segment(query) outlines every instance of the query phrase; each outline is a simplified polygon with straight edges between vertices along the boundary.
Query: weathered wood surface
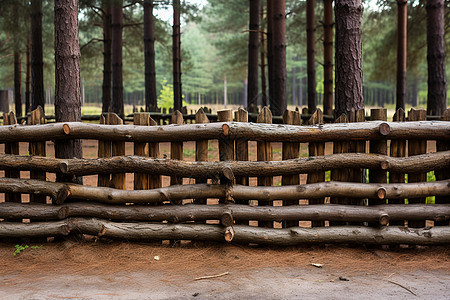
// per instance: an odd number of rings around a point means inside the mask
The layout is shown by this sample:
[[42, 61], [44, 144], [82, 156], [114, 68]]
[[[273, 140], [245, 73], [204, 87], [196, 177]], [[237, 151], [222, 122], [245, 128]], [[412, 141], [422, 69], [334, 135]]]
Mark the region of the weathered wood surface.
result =
[[[110, 186], [119, 189], [126, 189], [126, 173], [120, 172], [116, 172], [111, 174], [111, 179]], [[125, 142], [121, 141], [112, 141], [112, 157], [125, 155]], [[123, 125], [123, 121], [117, 114], [113, 113], [107, 113], [107, 122], [112, 125]]]
[[[30, 179], [6, 178], [0, 178], [0, 192], [13, 193], [19, 193], [30, 194], [45, 199], [46, 196], [50, 196], [55, 204], [61, 204], [70, 194], [68, 185], [63, 183], [53, 182], [47, 182], [42, 180]], [[38, 202], [41, 203], [46, 203], [44, 202]]]
[[[450, 168], [444, 168], [435, 172], [436, 180], [439, 180], [450, 179]], [[446, 139], [448, 140], [443, 140], [437, 141], [437, 151], [446, 151], [450, 150], [450, 139]], [[443, 196], [441, 197], [436, 197], [435, 199], [435, 203], [438, 204], [450, 204], [450, 196]], [[441, 120], [446, 121], [450, 121], [450, 108], [447, 108], [443, 113], [441, 117]], [[436, 222], [435, 225], [449, 225], [449, 223], [447, 222]]]
[[42, 137], [49, 140], [70, 138], [138, 142], [174, 142], [218, 139], [224, 135], [230, 135], [230, 138], [237, 138], [260, 141], [283, 142], [322, 142], [340, 140], [404, 139], [412, 137], [431, 139], [450, 139], [450, 121], [425, 121], [394, 123], [395, 122], [371, 121], [369, 122], [333, 124], [328, 124], [313, 126], [304, 126], [231, 122], [222, 123], [196, 124], [153, 126], [115, 125], [105, 125], [76, 122], [56, 123], [34, 126], [11, 125], [5, 126], [0, 126], [0, 143], [25, 141], [42, 141]]
[[[19, 155], [19, 143], [17, 142], [15, 143], [6, 143], [5, 146], [5, 153], [8, 154]], [[3, 120], [4, 125], [10, 125], [17, 124], [17, 120], [15, 114], [12, 112], [8, 113], [3, 113]], [[14, 168], [10, 168], [12, 169], [6, 169], [5, 172], [5, 177], [12, 178], [20, 178], [20, 171]], [[8, 202], [21, 202], [21, 195], [19, 194], [7, 194], [9, 193], [5, 194], [5, 201]]]
[[[45, 126], [45, 115], [42, 107], [38, 106], [35, 110], [32, 111], [28, 119], [28, 124], [37, 125], [40, 126], [28, 126], [26, 127], [33, 128], [41, 126]], [[32, 156], [37, 156], [46, 157], [46, 142], [42, 140], [42, 135], [39, 140], [35, 142], [29, 144], [29, 154]], [[31, 170], [30, 174], [30, 178], [42, 180], [46, 180], [46, 173], [41, 171]], [[32, 202], [42, 203], [46, 203], [46, 197], [42, 195], [31, 195], [30, 200]], [[16, 126], [15, 124], [11, 126]]]
[[[98, 158], [107, 158], [112, 156], [112, 145], [111, 141], [105, 140], [99, 140], [98, 143]], [[107, 173], [103, 174], [99, 174], [98, 177], [97, 182], [97, 186], [101, 186], [108, 187], [110, 186], [111, 176], [111, 174], [105, 174]], [[100, 124], [107, 124], [107, 120], [103, 114], [100, 117]], [[108, 114], [105, 115], [108, 116]]]
[[[343, 243], [386, 244], [413, 244], [417, 245], [440, 244], [450, 244], [450, 228], [446, 226], [441, 226], [430, 228], [383, 227], [379, 229], [360, 226], [354, 226], [323, 228], [305, 228], [297, 227], [282, 229], [259, 228], [242, 225], [233, 226], [234, 235], [233, 243], [254, 243], [264, 245], [280, 245], [284, 246], [308, 243]], [[225, 228], [219, 225], [187, 224], [160, 224], [138, 223], [119, 223], [97, 219], [74, 218], [62, 221], [33, 223], [29, 224], [4, 222], [0, 223], [0, 237], [24, 237], [45, 236], [66, 235], [70, 232], [82, 233], [106, 238], [137, 241], [158, 240], [196, 240], [223, 241], [225, 237]]]
[[[198, 161], [208, 161], [208, 141], [206, 140], [199, 140], [201, 141], [196, 141], [196, 145], [195, 160]], [[206, 115], [202, 108], [200, 108], [195, 115], [195, 122], [198, 124], [202, 124], [209, 123], [209, 120]], [[196, 178], [194, 182], [198, 184], [201, 183], [207, 183], [207, 179], [205, 178]], [[206, 204], [207, 200], [208, 199], [194, 199], [194, 203], [199, 204]]]
[[311, 206], [303, 205], [264, 207], [241, 205], [202, 205], [190, 204], [179, 206], [168, 205], [160, 206], [132, 205], [112, 205], [84, 202], [76, 202], [57, 206], [33, 203], [0, 203], [0, 218], [16, 219], [29, 218], [40, 220], [57, 220], [72, 217], [91, 217], [122, 221], [141, 221], [158, 222], [167, 221], [175, 223], [210, 220], [221, 220], [221, 224], [225, 226], [233, 226], [233, 221], [246, 220], [280, 221], [301, 220], [322, 221], [326, 220], [343, 221], [377, 222], [382, 225], [407, 218], [411, 220], [423, 220], [446, 221], [450, 220], [450, 204], [432, 205], [400, 205], [356, 206], [325, 204]]
[[[144, 173], [134, 173], [134, 190], [141, 190], [149, 188], [149, 175]], [[135, 113], [133, 117], [133, 121], [134, 125], [146, 126], [150, 126], [150, 113], [146, 112], [141, 113]], [[149, 157], [149, 148], [148, 143], [134, 143], [134, 155], [138, 156]]]
[[[183, 142], [181, 141], [175, 141], [177, 142], [172, 142], [170, 146], [170, 158], [173, 160], [183, 160]], [[171, 124], [182, 125], [183, 125], [184, 122], [183, 117], [180, 111], [177, 110], [173, 112], [171, 119]], [[170, 185], [175, 185], [182, 184], [183, 180], [183, 178], [179, 176], [171, 176], [170, 181]]]
[[[409, 198], [413, 196], [420, 197], [433, 196], [444, 196], [450, 194], [450, 179], [441, 181], [400, 184], [371, 184], [340, 182], [328, 182], [290, 186], [263, 186], [253, 187], [237, 185], [230, 187], [226, 185], [197, 184], [189, 185], [178, 185], [149, 190], [122, 190], [104, 187], [96, 187], [86, 186], [70, 183], [65, 184], [25, 179], [1, 178], [0, 192], [39, 193], [54, 196], [53, 190], [67, 189], [60, 186], [68, 185], [69, 189], [68, 197], [114, 204], [125, 203], [143, 203], [171, 201], [179, 201], [183, 199], [208, 198], [223, 198], [228, 195], [234, 199], [266, 201], [270, 202], [274, 200], [289, 200], [328, 197], [343, 197], [349, 195], [364, 198]], [[65, 199], [55, 197], [55, 199], [63, 199], [56, 202], [61, 202]]]
[[426, 172], [434, 170], [447, 169], [450, 165], [450, 150], [408, 157], [399, 158], [380, 155], [356, 153], [336, 154], [280, 161], [237, 161], [215, 162], [194, 162], [133, 156], [126, 156], [110, 158], [88, 159], [61, 159], [30, 156], [20, 156], [4, 154], [0, 154], [0, 169], [13, 168], [20, 170], [33, 170], [50, 172], [54, 173], [59, 172], [74, 175], [87, 175], [111, 173], [119, 171], [126, 172], [136, 172], [171, 176], [176, 175], [185, 177], [214, 178], [222, 176], [225, 170], [230, 171], [236, 176], [256, 176], [263, 174], [270, 176], [298, 174], [316, 171], [324, 171], [334, 169], [354, 167], [366, 168], [398, 172]]

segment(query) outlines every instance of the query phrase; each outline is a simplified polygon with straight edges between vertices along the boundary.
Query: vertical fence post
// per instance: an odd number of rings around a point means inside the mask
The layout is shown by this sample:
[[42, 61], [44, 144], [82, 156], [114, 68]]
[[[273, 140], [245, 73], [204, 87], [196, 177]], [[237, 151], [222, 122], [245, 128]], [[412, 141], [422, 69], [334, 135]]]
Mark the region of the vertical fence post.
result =
[[[148, 176], [149, 180], [149, 188], [152, 189], [158, 188], [162, 187], [162, 180], [161, 175], [156, 174], [152, 174]], [[160, 148], [159, 143], [155, 142], [150, 142], [148, 143], [149, 151], [149, 156], [153, 158], [159, 158], [160, 156]], [[149, 120], [149, 125], [152, 126], [157, 126], [158, 124], [159, 123], [150, 117]]]
[[[105, 158], [112, 157], [112, 143], [111, 141], [103, 140], [99, 140], [98, 143], [98, 158]], [[98, 180], [97, 185], [100, 187], [108, 187], [110, 186], [111, 178], [111, 174], [98, 174]], [[108, 119], [108, 115], [107, 115], [106, 119], [103, 113], [100, 117], [100, 124], [108, 124], [107, 117]]]
[[[136, 173], [134, 175], [134, 190], [143, 190], [148, 189], [149, 185], [149, 181], [148, 174]], [[145, 112], [143, 113], [134, 113], [133, 118], [134, 125], [146, 126], [150, 125], [150, 113]], [[149, 156], [149, 148], [147, 143], [136, 142], [134, 145], [134, 155], [142, 156], [147, 157]]]
[[[257, 161], [269, 161], [273, 160], [272, 146], [270, 142], [265, 142], [257, 141]], [[268, 107], [264, 107], [261, 111], [257, 118], [257, 123], [261, 123], [272, 124], [272, 114]], [[273, 176], [260, 176], [257, 178], [258, 186], [273, 186]], [[273, 221], [259, 221], [258, 224], [259, 227], [266, 227], [273, 228]], [[273, 205], [273, 203], [262, 203], [258, 202], [259, 207], [260, 206]]]
[[[284, 142], [282, 145], [282, 158], [283, 160], [299, 158], [300, 153], [300, 143], [296, 143]], [[301, 121], [299, 112], [295, 111], [286, 110], [283, 115], [283, 123], [289, 125], [301, 125]], [[300, 177], [299, 173], [294, 175], [286, 175], [282, 176], [282, 185], [296, 185], [300, 184]], [[286, 221], [281, 224], [285, 228], [299, 226], [299, 219], [294, 221]], [[299, 205], [299, 199], [296, 200], [283, 200], [283, 206], [292, 205]]]
[[[183, 160], [183, 142], [172, 142], [171, 145], [171, 159], [182, 160]], [[182, 125], [183, 123], [183, 117], [180, 111], [176, 110], [177, 111], [174, 111], [171, 117], [171, 124]], [[180, 185], [184, 182], [182, 177], [172, 176], [170, 182], [171, 185]], [[183, 202], [181, 201], [177, 201], [176, 204], [180, 204]]]
[[[17, 143], [5, 143], [5, 154], [10, 154], [19, 155], [19, 143], [15, 142]], [[4, 113], [3, 116], [3, 124], [6, 125], [12, 125], [17, 124], [17, 120], [15, 114], [12, 112], [8, 113]], [[15, 193], [6, 193], [5, 196], [5, 202], [16, 202], [20, 203], [21, 201], [21, 194]], [[20, 171], [15, 169], [6, 169], [5, 172], [5, 177], [8, 178], [20, 178]]]
[[[325, 143], [309, 143], [308, 148], [309, 157], [314, 156], [323, 156], [325, 153]], [[312, 172], [307, 174], [307, 182], [308, 184], [312, 183], [325, 182], [325, 171], [320, 171], [318, 172]], [[316, 110], [307, 122], [308, 126], [309, 125], [323, 124], [324, 123], [322, 110], [317, 109]], [[309, 199], [309, 205], [320, 204], [324, 204], [325, 198], [316, 198], [314, 199]], [[321, 227], [325, 226], [324, 221], [312, 221], [311, 223], [312, 227]]]
[[[29, 152], [31, 156], [41, 156], [46, 157], [46, 145], [45, 141], [41, 142], [29, 142]], [[45, 117], [44, 112], [41, 106], [31, 112], [28, 124], [35, 125], [41, 124], [45, 124]], [[30, 178], [35, 179], [46, 180], [46, 173], [39, 171], [30, 171]], [[30, 202], [46, 203], [46, 196], [42, 195], [38, 195], [30, 195]]]
[[[208, 140], [198, 140], [200, 141], [196, 141], [196, 154], [195, 152], [196, 161], [208, 161]], [[199, 109], [195, 115], [195, 123], [198, 124], [202, 124], [209, 123], [209, 120], [206, 115], [202, 108], [199, 108]], [[207, 199], [194, 199], [194, 203], [197, 204], [207, 204]], [[196, 184], [201, 183], [207, 183], [207, 179], [205, 178], [196, 178], [195, 181]]]
[[[218, 140], [219, 148], [219, 157], [220, 161], [230, 161], [234, 160], [234, 140], [227, 136], [223, 136]], [[232, 110], [222, 110], [217, 112], [217, 122], [233, 122], [233, 117]], [[227, 178], [221, 178], [221, 184], [233, 185], [234, 181]], [[219, 199], [219, 203], [226, 203], [228, 199]]]
[[[248, 144], [248, 140], [244, 139], [237, 139], [235, 143], [235, 147], [236, 159], [238, 161], [249, 161]], [[248, 112], [240, 107], [235, 113], [235, 120], [238, 122], [248, 122]], [[249, 177], [236, 177], [236, 183], [239, 184], [249, 186]], [[249, 225], [248, 221], [240, 221], [236, 220], [235, 223], [238, 224], [242, 224]], [[248, 201], [242, 201], [236, 200], [236, 204], [248, 204]]]
[[[416, 155], [425, 154], [427, 151], [427, 141], [423, 139], [408, 139], [408, 156], [412, 156]], [[416, 109], [412, 108], [409, 112], [408, 121], [422, 121], [426, 120], [426, 110], [422, 109]], [[423, 173], [408, 173], [408, 183], [419, 182], [427, 182], [427, 174], [422, 172]], [[409, 198], [408, 201], [409, 204], [423, 204], [426, 202], [426, 198]], [[425, 221], [408, 221], [408, 227], [425, 227]]]
[[[443, 169], [435, 171], [435, 174], [436, 180], [441, 180], [450, 179], [450, 171], [447, 167], [447, 169]], [[438, 140], [437, 143], [436, 148], [437, 146], [437, 151], [446, 151], [450, 150], [450, 141], [446, 140]], [[450, 204], [450, 196], [436, 196], [435, 200], [435, 204]], [[450, 121], [450, 109], [446, 109], [442, 114], [441, 117], [441, 121]], [[435, 226], [440, 226], [449, 225], [449, 221], [435, 221]]]
[[[391, 140], [390, 147], [390, 157], [406, 157], [406, 140]], [[405, 173], [399, 172], [401, 173], [395, 172], [389, 172], [389, 183], [405, 183]], [[405, 112], [402, 108], [398, 108], [393, 117], [393, 122], [405, 122]], [[405, 203], [404, 199], [388, 199], [388, 204], [403, 204]], [[391, 226], [404, 226], [404, 221], [390, 221], [389, 224]]]
[[[111, 177], [111, 187], [118, 189], [125, 189], [126, 185], [126, 174], [124, 173], [114, 173]], [[112, 156], [121, 156], [125, 155], [125, 142], [112, 142]], [[123, 121], [117, 114], [113, 113], [108, 113], [107, 123], [111, 125], [123, 125]]]

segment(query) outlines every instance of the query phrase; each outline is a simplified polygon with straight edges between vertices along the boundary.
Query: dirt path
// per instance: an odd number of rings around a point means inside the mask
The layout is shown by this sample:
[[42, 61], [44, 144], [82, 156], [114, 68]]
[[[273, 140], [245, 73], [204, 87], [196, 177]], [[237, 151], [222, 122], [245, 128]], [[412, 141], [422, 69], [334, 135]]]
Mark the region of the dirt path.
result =
[[[396, 252], [332, 246], [327, 247], [289, 248], [278, 249], [245, 247], [230, 245], [183, 244], [179, 246], [96, 242], [92, 241], [80, 243], [49, 243], [34, 249], [28, 248], [18, 255], [13, 256], [14, 244], [0, 244], [0, 299], [208, 299], [343, 299], [373, 299], [386, 298], [407, 299], [417, 298], [446, 299], [450, 297], [450, 275], [449, 248], [437, 248], [403, 249]], [[199, 277], [227, 273], [223, 276], [210, 279], [194, 280]], [[323, 264], [321, 268], [313, 267], [312, 263]]]

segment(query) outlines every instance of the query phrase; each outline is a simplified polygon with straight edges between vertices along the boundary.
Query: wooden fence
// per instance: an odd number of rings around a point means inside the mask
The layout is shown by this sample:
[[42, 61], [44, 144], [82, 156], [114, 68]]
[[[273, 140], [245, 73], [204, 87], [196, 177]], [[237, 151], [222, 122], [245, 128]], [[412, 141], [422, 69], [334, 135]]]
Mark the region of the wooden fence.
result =
[[[18, 125], [13, 114], [3, 116], [5, 126], [0, 126], [0, 143], [4, 143], [4, 154], [0, 154], [0, 169], [4, 171], [4, 177], [0, 179], [0, 193], [4, 193], [4, 202], [0, 203], [0, 237], [48, 237], [79, 233], [110, 238], [142, 241], [153, 240], [202, 240], [281, 245], [308, 243], [418, 244], [445, 244], [450, 242], [450, 109], [444, 113], [441, 121], [426, 121], [426, 111], [411, 109], [407, 123], [403, 110], [395, 112], [394, 122], [387, 122], [386, 109], [373, 109], [367, 118], [363, 110], [339, 118], [335, 124], [324, 124], [322, 112], [318, 110], [305, 121], [298, 112], [288, 111], [283, 115], [283, 124], [272, 124], [271, 110], [264, 108], [257, 117], [257, 123], [248, 123], [248, 113], [243, 110], [218, 112], [217, 122], [210, 123], [206, 114], [200, 109], [195, 116], [195, 123], [184, 124], [182, 113], [176, 112], [171, 115], [171, 125], [159, 125], [146, 113], [136, 113], [133, 117], [134, 125], [123, 125], [123, 121], [114, 114], [102, 117], [99, 124], [66, 122], [46, 124], [42, 110], [34, 111], [29, 118], [28, 125]], [[98, 141], [98, 158], [62, 159], [47, 156], [45, 141], [77, 139]], [[53, 173], [77, 176], [97, 175], [97, 186], [55, 182], [46, 178]], [[183, 160], [185, 142], [195, 142], [195, 161]], [[211, 159], [211, 143], [217, 143], [218, 159]], [[27, 155], [20, 155], [20, 144], [29, 143]], [[133, 155], [126, 155], [125, 143], [133, 143]], [[163, 143], [170, 143], [170, 151], [161, 154]], [[131, 175], [134, 179], [132, 188], [126, 181]], [[251, 151], [256, 148], [256, 157]]]

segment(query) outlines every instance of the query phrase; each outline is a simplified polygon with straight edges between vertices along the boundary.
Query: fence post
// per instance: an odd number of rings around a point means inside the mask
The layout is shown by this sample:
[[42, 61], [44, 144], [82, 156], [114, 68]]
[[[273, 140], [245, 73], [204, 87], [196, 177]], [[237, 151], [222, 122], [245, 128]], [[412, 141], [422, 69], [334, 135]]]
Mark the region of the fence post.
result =
[[[141, 190], [148, 189], [149, 185], [149, 178], [148, 174], [136, 173], [134, 175], [134, 190]], [[134, 125], [146, 126], [150, 125], [150, 113], [146, 112], [142, 113], [134, 113], [133, 117], [133, 121]], [[147, 157], [149, 156], [149, 148], [147, 143], [140, 143], [136, 142], [134, 145], [134, 155], [142, 156]]]
[[[325, 153], [325, 143], [309, 143], [308, 148], [308, 152], [309, 156], [323, 156]], [[325, 172], [321, 171], [322, 172], [312, 172], [307, 174], [307, 182], [308, 184], [312, 183], [325, 182]], [[307, 122], [308, 125], [314, 125], [319, 124], [319, 125], [324, 123], [323, 117], [323, 113], [320, 109], [316, 109], [313, 114]], [[309, 199], [309, 205], [320, 204], [324, 204], [325, 200], [324, 198], [316, 198], [314, 199]], [[311, 223], [312, 227], [321, 227], [325, 226], [324, 221], [312, 221]]]
[[[441, 180], [450, 179], [450, 171], [447, 167], [447, 169], [443, 169], [435, 171], [435, 174], [436, 180]], [[437, 146], [437, 151], [446, 151], [450, 150], [450, 141], [446, 140], [438, 140], [437, 143], [436, 148]], [[435, 204], [450, 204], [450, 196], [436, 196], [435, 200]], [[450, 107], [443, 112], [441, 117], [441, 121], [450, 121]], [[449, 221], [435, 221], [435, 226], [444, 226], [449, 225]]]
[[[198, 140], [200, 141], [196, 141], [196, 151], [195, 155], [196, 161], [208, 161], [208, 140]], [[198, 124], [202, 124], [209, 123], [209, 120], [206, 115], [202, 108], [199, 108], [195, 115], [195, 123]], [[194, 199], [194, 204], [207, 204], [207, 199]], [[196, 178], [195, 181], [196, 184], [202, 183], [206, 183], [207, 179], [200, 178]]]
[[[218, 140], [219, 152], [219, 157], [220, 161], [230, 161], [234, 160], [234, 139], [232, 139], [228, 136], [223, 136]], [[233, 117], [232, 110], [222, 110], [217, 112], [217, 122], [233, 122]], [[221, 179], [221, 184], [232, 185], [234, 184], [234, 180], [227, 178], [223, 176]], [[223, 199], [219, 199], [219, 203], [227, 203], [227, 198]]]
[[[248, 140], [244, 139], [236, 139], [235, 145], [236, 161], [249, 161], [248, 144]], [[235, 113], [235, 120], [238, 122], [248, 122], [248, 112], [240, 107]], [[236, 177], [236, 183], [239, 184], [249, 186], [249, 177]], [[244, 221], [236, 220], [235, 223], [238, 224], [242, 224], [249, 225], [249, 221]], [[235, 200], [237, 204], [248, 204], [248, 201]]]
[[[112, 142], [107, 140], [99, 140], [98, 143], [98, 158], [105, 158], [112, 157]], [[97, 185], [100, 187], [108, 187], [110, 186], [111, 178], [111, 174], [98, 174], [98, 180]], [[100, 124], [108, 124], [107, 120], [108, 116], [108, 114], [106, 119], [103, 113], [100, 117]]]
[[[111, 175], [111, 187], [118, 189], [125, 189], [126, 185], [126, 174], [124, 173], [115, 173]], [[121, 156], [125, 155], [125, 142], [112, 142], [112, 156]], [[117, 114], [113, 113], [109, 113], [107, 119], [107, 123], [111, 125], [123, 125], [123, 121]]]
[[[5, 154], [10, 154], [19, 155], [19, 142], [13, 143], [5, 143]], [[3, 113], [3, 125], [12, 125], [17, 124], [17, 120], [15, 114], [12, 112], [8, 113]], [[5, 193], [5, 202], [16, 202], [21, 203], [21, 194], [15, 193]], [[5, 169], [5, 178], [20, 178], [20, 171], [13, 169]]]
[[[31, 156], [41, 156], [46, 157], [46, 141], [43, 142], [33, 142], [29, 143], [29, 152]], [[34, 125], [41, 124], [45, 124], [45, 115], [43, 110], [40, 105], [38, 108], [31, 112], [28, 122], [28, 124]], [[39, 171], [30, 171], [30, 178], [35, 179], [46, 180], [46, 173]], [[30, 202], [46, 203], [46, 196], [40, 195], [30, 195]]]
[[[171, 142], [171, 159], [183, 160], [183, 142]], [[182, 125], [183, 125], [183, 117], [180, 111], [177, 110], [172, 113], [171, 120], [171, 124]], [[171, 185], [179, 185], [183, 184], [183, 178], [181, 177], [172, 176], [170, 182]], [[176, 204], [181, 204], [182, 201], [177, 201]]]
[[[412, 156], [427, 153], [427, 141], [423, 139], [408, 139], [408, 156]], [[426, 110], [422, 109], [417, 109], [411, 108], [408, 117], [408, 121], [422, 121], [426, 120]], [[427, 182], [427, 173], [408, 173], [408, 183], [419, 182]], [[426, 203], [426, 198], [409, 198], [408, 201], [409, 204], [422, 204]], [[425, 221], [408, 221], [408, 227], [425, 227]]]
[[[299, 158], [300, 147], [300, 143], [296, 143], [284, 142], [282, 145], [282, 158], [283, 160]], [[291, 125], [301, 125], [301, 120], [300, 115], [298, 111], [294, 111], [286, 110], [282, 116], [284, 124]], [[300, 185], [300, 177], [299, 173], [294, 175], [288, 175], [282, 176], [282, 185]], [[299, 226], [299, 220], [294, 221], [286, 221], [282, 223], [282, 227], [285, 228]], [[283, 200], [283, 206], [294, 205], [299, 205], [299, 199], [293, 201], [287, 200]]]
[[[162, 187], [162, 180], [161, 175], [154, 174], [150, 174], [152, 175], [149, 175], [149, 187], [150, 189], [154, 189]], [[160, 156], [160, 148], [159, 143], [155, 142], [150, 142], [148, 143], [149, 151], [149, 156], [153, 158], [159, 158]], [[159, 123], [150, 117], [149, 120], [149, 125], [152, 126], [157, 126], [158, 124]]]
[[[257, 161], [272, 161], [273, 159], [272, 147], [270, 142], [265, 142], [257, 141]], [[264, 107], [261, 111], [257, 118], [257, 123], [261, 123], [272, 124], [272, 114], [268, 107]], [[273, 177], [269, 176], [260, 176], [257, 178], [258, 186], [273, 186]], [[273, 221], [258, 221], [258, 227], [264, 227], [273, 228]], [[261, 203], [258, 201], [258, 206], [264, 206], [269, 205], [273, 206], [273, 202], [271, 203]]]

